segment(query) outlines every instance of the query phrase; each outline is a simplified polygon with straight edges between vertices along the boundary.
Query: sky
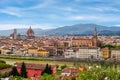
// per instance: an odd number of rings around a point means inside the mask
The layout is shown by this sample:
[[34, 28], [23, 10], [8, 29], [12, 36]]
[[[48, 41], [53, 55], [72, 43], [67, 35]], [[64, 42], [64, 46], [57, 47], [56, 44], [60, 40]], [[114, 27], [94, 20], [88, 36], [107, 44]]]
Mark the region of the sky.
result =
[[49, 29], [72, 25], [77, 24], [85, 24], [92, 23], [107, 26], [120, 26], [120, 0], [0, 0], [0, 29], [2, 30], [18, 28], [29, 28], [30, 26], [33, 28]]

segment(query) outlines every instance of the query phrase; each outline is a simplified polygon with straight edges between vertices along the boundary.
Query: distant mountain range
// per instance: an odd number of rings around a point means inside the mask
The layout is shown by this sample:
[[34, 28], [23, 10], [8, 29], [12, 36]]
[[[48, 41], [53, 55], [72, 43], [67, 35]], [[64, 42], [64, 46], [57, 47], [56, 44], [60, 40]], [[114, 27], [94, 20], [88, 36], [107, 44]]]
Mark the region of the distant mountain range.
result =
[[[114, 35], [120, 35], [120, 27], [113, 26], [111, 27], [104, 26], [95, 24], [75, 24], [77, 25], [67, 26], [61, 27], [54, 29], [47, 30], [43, 30], [38, 28], [39, 29], [33, 29], [35, 33], [35, 35], [93, 35], [94, 28], [96, 27], [97, 29], [98, 35], [107, 35], [105, 36]], [[13, 30], [0, 30], [0, 36], [7, 36], [13, 32]], [[19, 33], [23, 35], [27, 35], [26, 34], [27, 29], [17, 29], [17, 33]]]

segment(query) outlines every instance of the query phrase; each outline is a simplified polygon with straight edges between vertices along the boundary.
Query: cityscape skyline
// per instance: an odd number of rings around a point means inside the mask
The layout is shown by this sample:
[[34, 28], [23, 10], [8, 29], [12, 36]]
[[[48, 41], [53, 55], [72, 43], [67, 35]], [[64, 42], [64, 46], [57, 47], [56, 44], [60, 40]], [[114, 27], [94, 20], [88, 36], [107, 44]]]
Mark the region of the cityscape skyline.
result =
[[117, 0], [113, 0], [115, 1], [109, 0], [104, 1], [98, 0], [71, 0], [73, 1], [65, 0], [35, 0], [37, 1], [31, 0], [25, 0], [27, 1], [22, 0], [18, 1], [19, 0], [11, 0], [13, 1], [7, 0], [1, 0], [0, 3], [0, 21], [1, 19], [0, 26], [0, 30], [3, 30], [17, 28], [28, 28], [31, 26], [33, 27], [31, 28], [36, 28], [47, 29], [56, 28], [64, 26], [77, 24], [81, 23], [85, 24], [86, 23], [92, 23], [99, 24], [107, 26], [120, 26], [119, 20], [120, 6], [119, 8], [120, 2]]

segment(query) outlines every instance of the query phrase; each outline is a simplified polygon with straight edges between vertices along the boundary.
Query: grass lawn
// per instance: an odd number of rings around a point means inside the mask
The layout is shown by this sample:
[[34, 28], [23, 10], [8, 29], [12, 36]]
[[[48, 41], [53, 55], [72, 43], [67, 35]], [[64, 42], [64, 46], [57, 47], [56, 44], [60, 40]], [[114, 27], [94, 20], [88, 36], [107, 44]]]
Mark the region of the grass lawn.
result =
[[[8, 58], [9, 59], [2, 57], [4, 58], [0, 57], [0, 60], [3, 60], [7, 62], [5, 63], [12, 65], [16, 62], [21, 62], [30, 63], [43, 64], [49, 64], [62, 66], [66, 64], [68, 66], [73, 66], [76, 64], [74, 62], [70, 62], [56, 61], [51, 60], [49, 61], [50, 60], [38, 59], [40, 58], [36, 59], [37, 58], [34, 59], [33, 57], [33, 60], [28, 58], [28, 60], [26, 59], [21, 59], [20, 57], [16, 59]], [[87, 63], [79, 62], [75, 65], [82, 65], [83, 64], [87, 66], [89, 64]], [[120, 73], [120, 65], [117, 65], [117, 69]], [[93, 64], [95, 64], [94, 62]], [[111, 67], [111, 69], [112, 69], [112, 68]]]
[[38, 61], [32, 60], [23, 60], [11, 59], [4, 59], [0, 58], [0, 60], [2, 60], [6, 61], [7, 64], [11, 64], [12, 65], [16, 62], [21, 62], [30, 63], [43, 64], [47, 64], [60, 65], [60, 66], [66, 64], [68, 66], [73, 66], [73, 62], [65, 62], [53, 61], [40, 61], [36, 60]]

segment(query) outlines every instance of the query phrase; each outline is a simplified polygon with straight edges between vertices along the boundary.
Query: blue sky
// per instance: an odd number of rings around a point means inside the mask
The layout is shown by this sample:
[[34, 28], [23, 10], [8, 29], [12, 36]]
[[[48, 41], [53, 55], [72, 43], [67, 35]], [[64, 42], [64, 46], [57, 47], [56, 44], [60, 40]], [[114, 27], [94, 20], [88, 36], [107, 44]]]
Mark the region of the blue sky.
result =
[[71, 25], [83, 23], [85, 24], [88, 23], [93, 23], [108, 26], [120, 26], [120, 0], [0, 0], [0, 29], [4, 29], [23, 28], [29, 28], [29, 27], [31, 24], [32, 28], [37, 28], [48, 29], [60, 27], [68, 25]]

